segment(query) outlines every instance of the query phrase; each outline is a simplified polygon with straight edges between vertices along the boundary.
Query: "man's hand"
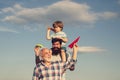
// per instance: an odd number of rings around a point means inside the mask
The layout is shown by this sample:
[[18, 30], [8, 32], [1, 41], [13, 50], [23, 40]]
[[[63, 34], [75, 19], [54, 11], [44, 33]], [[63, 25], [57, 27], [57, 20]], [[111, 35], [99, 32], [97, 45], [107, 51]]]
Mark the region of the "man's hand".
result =
[[73, 51], [77, 53], [78, 51], [78, 46], [79, 45], [75, 44], [73, 46]]
[[77, 57], [78, 47], [75, 43], [73, 46], [73, 55], [72, 56], [73, 60], [76, 60]]
[[40, 47], [35, 47], [34, 50], [36, 56], [39, 56], [40, 52]]

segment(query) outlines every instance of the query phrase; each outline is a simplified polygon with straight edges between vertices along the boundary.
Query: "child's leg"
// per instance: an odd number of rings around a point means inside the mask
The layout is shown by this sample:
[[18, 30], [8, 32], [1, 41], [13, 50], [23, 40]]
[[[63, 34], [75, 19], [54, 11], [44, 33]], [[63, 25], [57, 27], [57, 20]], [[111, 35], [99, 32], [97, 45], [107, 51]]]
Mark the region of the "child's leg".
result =
[[67, 61], [67, 55], [66, 50], [67, 52], [66, 47], [61, 47], [62, 52], [64, 52], [64, 61]]
[[62, 50], [61, 48], [61, 58], [63, 62], [66, 62], [66, 53], [63, 48]]
[[67, 51], [66, 48], [67, 47], [60, 47], [66, 52]]

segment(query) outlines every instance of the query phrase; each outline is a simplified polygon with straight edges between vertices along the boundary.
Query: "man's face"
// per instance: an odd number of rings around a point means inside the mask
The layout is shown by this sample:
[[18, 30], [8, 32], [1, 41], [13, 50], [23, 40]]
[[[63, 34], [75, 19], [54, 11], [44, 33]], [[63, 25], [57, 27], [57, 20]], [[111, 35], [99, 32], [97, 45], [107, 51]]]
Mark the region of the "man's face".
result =
[[57, 50], [61, 48], [61, 45], [59, 41], [56, 42], [55, 41], [52, 45], [52, 48], [54, 48], [54, 50]]
[[57, 54], [61, 53], [61, 45], [59, 41], [52, 43], [52, 55], [59, 55]]
[[46, 48], [46, 50], [45, 48], [42, 52], [42, 57], [44, 61], [49, 62], [51, 61], [52, 54], [51, 50], [50, 50]]

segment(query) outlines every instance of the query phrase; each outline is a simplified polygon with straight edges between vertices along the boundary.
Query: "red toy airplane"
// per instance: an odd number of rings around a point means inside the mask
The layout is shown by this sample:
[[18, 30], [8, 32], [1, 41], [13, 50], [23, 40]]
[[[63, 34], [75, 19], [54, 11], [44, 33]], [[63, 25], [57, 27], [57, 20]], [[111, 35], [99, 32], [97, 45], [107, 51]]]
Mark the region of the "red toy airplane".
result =
[[73, 42], [68, 45], [69, 48], [73, 48], [73, 45], [79, 41], [80, 37], [80, 36], [76, 38]]

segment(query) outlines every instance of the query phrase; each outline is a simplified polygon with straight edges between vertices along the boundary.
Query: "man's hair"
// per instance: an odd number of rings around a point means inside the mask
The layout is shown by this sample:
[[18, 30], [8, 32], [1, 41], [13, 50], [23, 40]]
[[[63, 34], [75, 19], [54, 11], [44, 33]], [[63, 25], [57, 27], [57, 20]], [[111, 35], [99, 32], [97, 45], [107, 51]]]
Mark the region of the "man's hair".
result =
[[52, 38], [52, 44], [56, 42], [59, 42], [61, 46], [62, 43], [62, 39], [54, 38]]
[[56, 25], [62, 29], [60, 30], [63, 30], [63, 26], [64, 26], [62, 21], [56, 21], [53, 23], [53, 27], [55, 27], [55, 25]]

